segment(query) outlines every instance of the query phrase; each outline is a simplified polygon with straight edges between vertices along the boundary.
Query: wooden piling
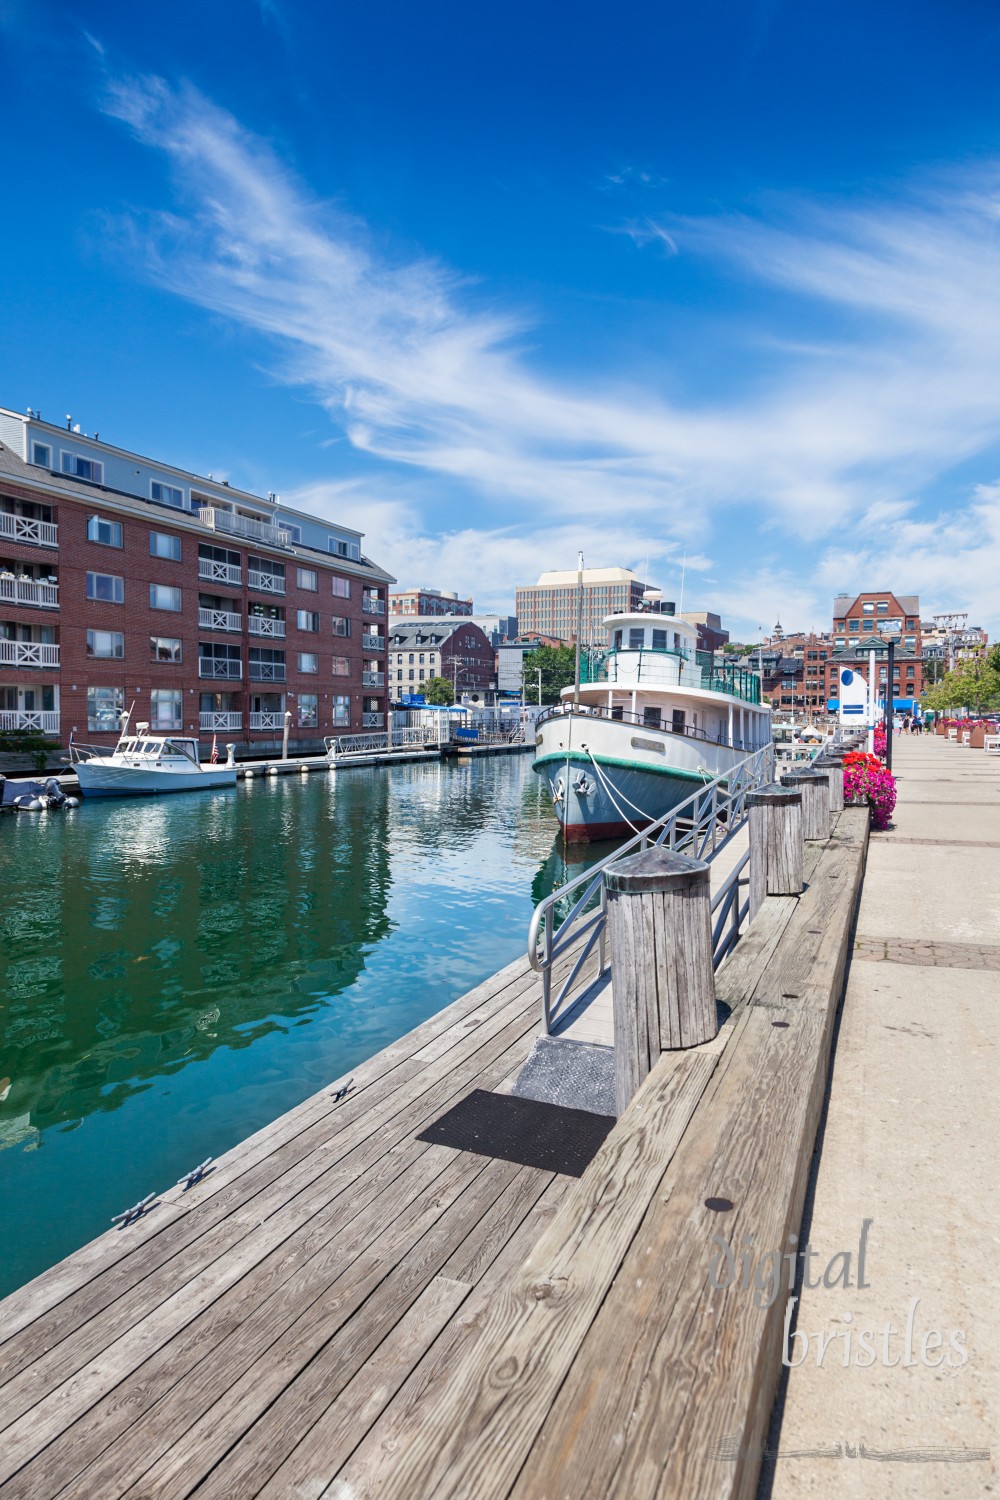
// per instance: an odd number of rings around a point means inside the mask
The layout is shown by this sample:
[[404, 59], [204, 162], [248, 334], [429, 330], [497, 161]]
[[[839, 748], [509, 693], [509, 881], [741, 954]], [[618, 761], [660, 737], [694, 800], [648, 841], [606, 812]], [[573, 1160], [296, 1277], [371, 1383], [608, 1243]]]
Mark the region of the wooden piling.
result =
[[611, 945], [617, 1111], [620, 1115], [663, 1051], [695, 1046], [715, 1037], [718, 1027], [712, 955], [710, 873], [708, 863], [658, 848], [620, 860], [605, 876], [608, 895], [608, 922]]
[[750, 857], [749, 917], [752, 921], [766, 896], [799, 895], [803, 888], [803, 829], [802, 794], [800, 789], [774, 783], [757, 789], [748, 794]]
[[843, 752], [831, 749], [823, 751], [813, 763], [814, 768], [826, 771], [829, 777], [830, 789], [830, 805], [831, 817], [835, 819], [844, 808], [844, 789]]
[[829, 775], [825, 769], [810, 768], [785, 773], [780, 779], [782, 786], [800, 790], [802, 794], [803, 833], [805, 841], [824, 840], [829, 838], [831, 830]]

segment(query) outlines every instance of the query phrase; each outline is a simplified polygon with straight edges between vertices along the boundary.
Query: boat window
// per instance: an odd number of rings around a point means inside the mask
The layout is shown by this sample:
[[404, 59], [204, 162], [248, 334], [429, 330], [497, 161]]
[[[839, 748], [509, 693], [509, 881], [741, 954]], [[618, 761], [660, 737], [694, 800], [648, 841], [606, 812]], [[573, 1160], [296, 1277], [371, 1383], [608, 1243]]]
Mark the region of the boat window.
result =
[[614, 633], [614, 642], [613, 640], [614, 647], [619, 649], [622, 647], [623, 633], [621, 629], [616, 629]]
[[642, 649], [644, 645], [645, 633], [644, 628], [630, 628], [629, 633], [629, 650], [638, 650]]
[[611, 707], [611, 719], [623, 720], [624, 709], [623, 705], [617, 705]]
[[672, 732], [682, 734], [685, 732], [685, 719], [686, 717], [684, 709], [674, 709], [672, 712], [672, 722], [671, 726]]
[[668, 649], [668, 632], [663, 629], [656, 629], [654, 628], [652, 632], [652, 646], [654, 650], [664, 650]]
[[643, 710], [643, 722], [645, 726], [659, 729], [661, 726], [661, 709], [657, 706], [645, 706]]

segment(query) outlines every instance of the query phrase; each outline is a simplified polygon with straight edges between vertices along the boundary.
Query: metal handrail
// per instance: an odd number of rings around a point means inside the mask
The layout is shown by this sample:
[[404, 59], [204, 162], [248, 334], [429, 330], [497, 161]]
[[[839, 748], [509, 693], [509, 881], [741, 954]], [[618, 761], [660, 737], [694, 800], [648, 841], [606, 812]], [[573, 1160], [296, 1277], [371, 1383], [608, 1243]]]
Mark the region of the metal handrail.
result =
[[[571, 1004], [569, 997], [596, 942], [598, 948], [598, 977], [609, 970], [606, 938], [607, 890], [604, 875], [609, 867], [630, 854], [651, 847], [664, 847], [711, 861], [743, 825], [748, 815], [747, 794], [774, 779], [774, 747], [770, 743], [738, 763], [731, 769], [694, 792], [667, 815], [619, 847], [598, 864], [550, 894], [536, 907], [529, 924], [527, 955], [530, 966], [542, 976], [543, 1025], [546, 1033]], [[734, 946], [750, 903], [740, 901], [741, 886], [748, 885], [747, 854], [728, 877], [712, 901], [712, 912], [717, 913], [713, 944], [713, 960], [716, 967]], [[583, 946], [554, 1000], [551, 992], [554, 963], [585, 938]], [[558, 912], [575, 895], [571, 909], [557, 922]]]

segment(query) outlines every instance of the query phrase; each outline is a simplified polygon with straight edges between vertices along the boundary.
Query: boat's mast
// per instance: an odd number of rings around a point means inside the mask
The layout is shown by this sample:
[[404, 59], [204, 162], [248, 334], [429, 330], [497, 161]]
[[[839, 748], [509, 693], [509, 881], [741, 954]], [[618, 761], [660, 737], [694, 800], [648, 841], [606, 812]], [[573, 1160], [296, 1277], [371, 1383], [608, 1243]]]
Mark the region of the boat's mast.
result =
[[583, 613], [583, 579], [584, 559], [582, 551], [578, 552], [576, 643], [575, 658], [575, 677], [574, 704], [578, 706], [580, 699], [581, 673], [581, 644]]

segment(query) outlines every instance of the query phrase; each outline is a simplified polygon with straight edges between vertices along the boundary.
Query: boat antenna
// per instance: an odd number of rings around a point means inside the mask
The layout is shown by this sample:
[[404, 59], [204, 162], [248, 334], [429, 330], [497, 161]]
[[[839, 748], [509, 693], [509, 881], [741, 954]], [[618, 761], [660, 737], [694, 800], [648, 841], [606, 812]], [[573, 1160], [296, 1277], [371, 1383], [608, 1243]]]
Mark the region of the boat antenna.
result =
[[574, 704], [578, 707], [580, 700], [581, 670], [581, 644], [583, 613], [583, 583], [584, 557], [582, 550], [578, 552], [577, 592], [577, 611], [576, 634]]

